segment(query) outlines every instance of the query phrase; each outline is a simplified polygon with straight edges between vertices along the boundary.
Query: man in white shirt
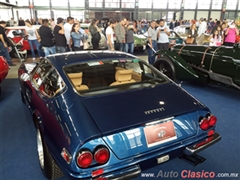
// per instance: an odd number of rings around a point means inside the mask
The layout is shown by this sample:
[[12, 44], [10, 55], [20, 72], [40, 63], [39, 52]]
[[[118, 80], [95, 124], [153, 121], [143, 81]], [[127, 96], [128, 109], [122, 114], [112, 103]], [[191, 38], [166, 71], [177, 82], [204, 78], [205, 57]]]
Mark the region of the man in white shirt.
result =
[[71, 46], [70, 42], [71, 34], [72, 26], [74, 22], [74, 18], [70, 17], [69, 18], [68, 16], [67, 21], [64, 25], [64, 31], [65, 29], [64, 33], [67, 41], [67, 51], [70, 51]]
[[170, 31], [168, 26], [166, 25], [165, 24], [163, 19], [160, 19], [159, 26], [157, 29], [157, 31], [158, 35], [157, 33], [158, 40], [157, 42], [158, 50], [168, 50], [169, 48], [169, 39]]
[[206, 32], [207, 28], [207, 24], [206, 19], [201, 18], [200, 21], [199, 27], [198, 30], [198, 36], [200, 36], [204, 33]]
[[114, 33], [114, 29], [113, 31], [114, 28], [117, 24], [116, 20], [111, 20], [110, 23], [111, 24], [107, 27], [106, 32], [107, 40], [108, 50], [114, 50], [114, 41], [113, 37]]

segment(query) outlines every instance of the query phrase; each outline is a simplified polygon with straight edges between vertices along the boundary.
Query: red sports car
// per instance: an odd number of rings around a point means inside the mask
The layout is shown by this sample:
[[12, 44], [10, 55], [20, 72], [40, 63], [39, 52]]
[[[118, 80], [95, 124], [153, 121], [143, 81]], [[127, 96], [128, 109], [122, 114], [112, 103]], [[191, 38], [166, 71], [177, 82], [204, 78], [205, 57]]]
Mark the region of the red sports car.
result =
[[9, 70], [9, 67], [7, 62], [3, 56], [0, 56], [0, 94], [1, 92], [1, 84], [7, 75]]
[[[26, 27], [24, 26], [15, 26], [13, 27], [7, 27], [5, 28], [5, 32], [7, 36], [8, 37], [12, 38], [15, 43], [17, 43], [22, 40], [23, 40], [22, 46], [23, 45], [22, 51], [23, 50], [31, 50], [30, 47], [30, 46], [27, 39], [23, 38], [26, 34]], [[40, 26], [39, 25], [35, 25], [33, 26], [37, 28], [37, 30]]]

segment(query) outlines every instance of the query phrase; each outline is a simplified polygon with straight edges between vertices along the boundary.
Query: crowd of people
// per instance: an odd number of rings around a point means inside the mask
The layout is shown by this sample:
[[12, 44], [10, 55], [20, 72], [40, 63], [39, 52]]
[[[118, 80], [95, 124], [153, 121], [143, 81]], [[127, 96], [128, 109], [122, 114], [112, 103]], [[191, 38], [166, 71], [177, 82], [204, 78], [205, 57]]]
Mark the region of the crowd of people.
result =
[[[193, 44], [197, 44], [197, 38], [198, 38], [203, 34], [205, 33], [209, 35], [209, 46], [219, 46], [223, 45], [228, 46], [232, 46], [235, 44], [237, 35], [239, 35], [239, 30], [236, 25], [236, 23], [235, 21], [231, 21], [229, 22], [225, 20], [224, 21], [218, 20], [214, 20], [210, 19], [207, 23], [206, 19], [201, 18], [197, 27], [196, 21], [192, 21], [188, 35], [189, 38], [193, 38]], [[198, 30], [197, 28], [198, 26]]]
[[[114, 20], [101, 21], [94, 19], [90, 22], [89, 28], [89, 32], [91, 35], [91, 42], [94, 50], [99, 49], [99, 44], [101, 37], [101, 33], [105, 34], [107, 41], [108, 50], [117, 50], [134, 54], [134, 33], [146, 35], [148, 40], [148, 60], [150, 64], [153, 64], [155, 60], [154, 52], [158, 50], [169, 50], [169, 40], [170, 30], [181, 25], [189, 25], [188, 38], [191, 38], [191, 44], [197, 44], [197, 40], [203, 33], [208, 33], [209, 35], [210, 46], [217, 46], [222, 45], [231, 46], [235, 43], [236, 37], [239, 33], [239, 31], [234, 21], [229, 22], [210, 19], [207, 23], [206, 19], [202, 18], [198, 21], [194, 20], [187, 20], [177, 21], [173, 20], [168, 24], [164, 19], [148, 21], [144, 20], [141, 21], [133, 20], [132, 21], [124, 17], [120, 21]], [[27, 20], [19, 19], [18, 24], [20, 26], [26, 26], [26, 34], [31, 50], [33, 62], [36, 59], [35, 48], [39, 57], [47, 56], [50, 54], [61, 53], [71, 51], [79, 51], [86, 49], [85, 46], [87, 42], [88, 36], [85, 32], [85, 30], [81, 28], [82, 20], [78, 21], [72, 17], [65, 19], [58, 17], [56, 23], [53, 18], [49, 19], [42, 19], [40, 18], [36, 21], [35, 19]], [[10, 66], [13, 65], [7, 50], [8, 45], [7, 42], [7, 38], [4, 29], [7, 23], [4, 21], [0, 21], [0, 49], [4, 54]], [[39, 29], [32, 25], [41, 25]], [[12, 26], [12, 21], [9, 25]]]

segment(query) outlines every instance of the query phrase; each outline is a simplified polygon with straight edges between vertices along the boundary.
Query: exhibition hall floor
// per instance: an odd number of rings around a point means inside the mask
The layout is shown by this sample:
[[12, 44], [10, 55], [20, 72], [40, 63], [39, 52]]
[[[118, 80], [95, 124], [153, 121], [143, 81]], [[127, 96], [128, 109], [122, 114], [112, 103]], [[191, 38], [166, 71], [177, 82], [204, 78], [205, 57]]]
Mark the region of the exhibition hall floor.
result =
[[[155, 178], [160, 179], [195, 179], [190, 176], [198, 171], [200, 175], [210, 173], [218, 178], [229, 180], [235, 180], [240, 179], [240, 158], [239, 154], [240, 150], [240, 144], [239, 140], [240, 134], [240, 91], [230, 87], [216, 85], [202, 85], [183, 82], [182, 87], [199, 100], [208, 106], [214, 115], [218, 116], [218, 120], [216, 130], [222, 137], [221, 141], [199, 153], [202, 156], [206, 158], [205, 162], [195, 167], [177, 158], [165, 163], [143, 171], [137, 180], [151, 179]], [[2, 92], [0, 100], [0, 180], [44, 180], [45, 178], [42, 173], [39, 165], [36, 146], [36, 138], [34, 126], [32, 122], [30, 114], [26, 106], [21, 101], [19, 85], [17, 78], [17, 69], [20, 63], [16, 61], [17, 65], [16, 67], [11, 67], [10, 72], [7, 78], [2, 84]], [[66, 180], [66, 177], [62, 177], [61, 180]], [[140, 58], [146, 59], [146, 55]], [[199, 179], [209, 179], [207, 178], [196, 178]], [[232, 177], [226, 177], [227, 175]], [[220, 176], [226, 176], [223, 178]]]

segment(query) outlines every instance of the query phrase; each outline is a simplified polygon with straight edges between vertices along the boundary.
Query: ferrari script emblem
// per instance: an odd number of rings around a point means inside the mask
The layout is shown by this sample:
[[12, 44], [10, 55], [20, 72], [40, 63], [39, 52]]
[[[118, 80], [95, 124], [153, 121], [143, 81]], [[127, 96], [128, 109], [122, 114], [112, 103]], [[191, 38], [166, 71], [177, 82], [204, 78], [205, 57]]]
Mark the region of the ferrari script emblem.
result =
[[153, 110], [144, 111], [145, 115], [148, 115], [161, 112], [166, 110], [164, 109], [166, 108], [161, 107], [163, 108], [151, 109]]

